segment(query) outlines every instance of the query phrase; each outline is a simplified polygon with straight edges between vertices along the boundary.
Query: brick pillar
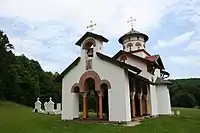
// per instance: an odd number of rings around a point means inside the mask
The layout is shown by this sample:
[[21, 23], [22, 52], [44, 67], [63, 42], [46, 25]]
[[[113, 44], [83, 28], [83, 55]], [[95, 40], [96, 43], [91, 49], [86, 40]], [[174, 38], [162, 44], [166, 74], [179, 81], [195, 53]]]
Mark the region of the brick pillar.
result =
[[142, 93], [138, 93], [137, 95], [139, 100], [140, 108], [140, 116], [144, 115], [143, 114], [142, 103]]
[[83, 119], [86, 120], [87, 118], [87, 93], [83, 93]]
[[145, 110], [146, 114], [149, 114], [149, 107], [148, 109], [149, 105], [148, 94], [146, 94], [144, 95], [145, 101]]
[[96, 109], [97, 117], [99, 117], [99, 98], [97, 94], [96, 99]]
[[132, 110], [132, 116], [135, 117], [135, 101], [134, 96], [135, 98], [135, 92], [131, 92], [131, 98]]
[[86, 116], [88, 119], [88, 97], [86, 95]]
[[103, 119], [103, 112], [102, 99], [102, 92], [100, 92], [98, 93], [99, 101], [99, 119]]

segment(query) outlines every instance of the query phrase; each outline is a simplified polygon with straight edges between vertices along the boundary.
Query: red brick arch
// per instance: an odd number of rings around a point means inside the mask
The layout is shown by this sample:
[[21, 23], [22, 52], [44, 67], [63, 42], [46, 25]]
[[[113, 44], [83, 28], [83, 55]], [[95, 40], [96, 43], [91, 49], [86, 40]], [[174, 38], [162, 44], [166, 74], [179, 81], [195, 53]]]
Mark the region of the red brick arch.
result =
[[80, 85], [77, 83], [73, 84], [73, 85], [71, 89], [71, 92], [74, 93], [79, 93], [80, 91]]
[[85, 82], [88, 78], [92, 78], [94, 80], [95, 84], [95, 90], [97, 91], [101, 91], [100, 84], [101, 86], [101, 80], [99, 75], [94, 71], [88, 71], [84, 73], [81, 77], [79, 81], [80, 88], [80, 92], [87, 92], [87, 89], [85, 85]]
[[109, 81], [104, 79], [102, 80], [101, 81], [101, 85], [106, 84], [109, 90], [110, 88], [111, 90], [111, 85]]

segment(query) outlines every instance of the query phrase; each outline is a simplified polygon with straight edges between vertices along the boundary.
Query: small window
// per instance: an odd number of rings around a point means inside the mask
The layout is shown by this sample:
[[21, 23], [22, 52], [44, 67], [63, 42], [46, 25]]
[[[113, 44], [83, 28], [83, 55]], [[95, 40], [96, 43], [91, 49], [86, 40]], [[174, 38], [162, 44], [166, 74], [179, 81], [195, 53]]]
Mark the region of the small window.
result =
[[154, 75], [155, 69], [157, 69], [153, 66], [149, 64], [147, 64], [147, 71], [153, 75]]

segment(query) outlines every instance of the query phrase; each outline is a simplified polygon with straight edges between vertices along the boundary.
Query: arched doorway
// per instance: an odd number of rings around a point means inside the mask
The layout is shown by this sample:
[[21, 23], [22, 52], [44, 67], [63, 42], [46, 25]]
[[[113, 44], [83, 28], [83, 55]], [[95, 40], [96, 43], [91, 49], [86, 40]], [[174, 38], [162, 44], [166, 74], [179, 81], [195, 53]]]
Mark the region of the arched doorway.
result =
[[101, 80], [101, 89], [103, 93], [103, 97], [102, 99], [103, 105], [102, 106], [103, 110], [102, 108], [103, 112], [103, 117], [105, 120], [109, 120], [109, 103], [108, 99], [109, 101], [108, 96], [108, 89], [111, 89], [111, 85], [109, 81], [105, 80]]
[[[97, 115], [101, 120], [102, 118], [102, 98], [101, 94], [102, 94], [100, 86], [101, 81], [99, 76], [96, 72], [91, 70], [84, 73], [81, 77], [79, 83], [81, 89], [80, 92], [82, 93], [83, 97], [83, 119], [87, 119], [88, 117], [89, 111], [94, 113], [95, 112], [97, 113], [96, 117]], [[98, 110], [94, 107], [97, 107], [98, 105]]]
[[[98, 114], [98, 109], [97, 111], [96, 107], [98, 104], [98, 93], [95, 89], [95, 82], [93, 78], [87, 78], [85, 81], [85, 87], [87, 88], [86, 91], [87, 95], [86, 102], [87, 113], [86, 111], [87, 117], [88, 118], [93, 119], [97, 116], [98, 116], [97, 114], [95, 117], [94, 113], [97, 113]], [[89, 115], [90, 113], [90, 117]]]
[[[79, 100], [80, 105], [79, 107], [81, 112], [82, 109], [83, 113], [83, 119], [85, 120], [88, 118], [92, 119], [93, 118], [97, 118], [97, 117], [101, 120], [102, 120], [104, 115], [107, 120], [108, 120], [109, 113], [108, 96], [108, 89], [112, 88], [111, 87], [110, 83], [106, 80], [101, 80], [99, 76], [96, 72], [92, 71], [86, 71], [81, 77], [79, 81], [79, 83], [75, 83], [72, 87], [72, 93], [77, 93], [81, 94], [82, 98]], [[96, 111], [96, 115], [91, 115], [87, 112], [91, 112], [94, 114]], [[102, 114], [105, 113], [105, 115]]]

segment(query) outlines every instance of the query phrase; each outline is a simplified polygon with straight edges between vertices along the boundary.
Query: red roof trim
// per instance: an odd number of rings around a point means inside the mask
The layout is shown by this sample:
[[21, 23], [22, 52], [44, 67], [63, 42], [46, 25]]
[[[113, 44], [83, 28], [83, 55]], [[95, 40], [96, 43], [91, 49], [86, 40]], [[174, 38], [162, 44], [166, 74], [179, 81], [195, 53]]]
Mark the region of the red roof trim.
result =
[[152, 55], [154, 56], [149, 56], [144, 59], [146, 59], [150, 61], [156, 61], [158, 57], [157, 55]]

